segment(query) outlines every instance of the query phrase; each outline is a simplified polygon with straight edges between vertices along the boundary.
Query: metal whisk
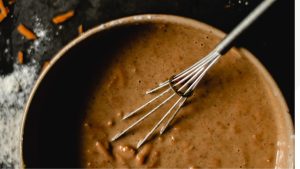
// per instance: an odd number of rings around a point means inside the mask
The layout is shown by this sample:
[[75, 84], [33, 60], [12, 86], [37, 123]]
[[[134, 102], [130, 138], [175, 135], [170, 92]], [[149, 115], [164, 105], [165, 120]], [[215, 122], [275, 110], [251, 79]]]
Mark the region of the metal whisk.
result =
[[147, 91], [146, 94], [153, 93], [163, 88], [169, 87], [165, 90], [149, 101], [135, 110], [125, 115], [122, 120], [124, 120], [130, 117], [139, 112], [147, 106], [166, 94], [172, 92], [170, 96], [140, 118], [128, 127], [122, 131], [116, 134], [111, 140], [112, 141], [116, 140], [125, 134], [131, 129], [140, 123], [162, 106], [168, 102], [178, 94], [179, 98], [155, 125], [146, 135], [145, 137], [138, 142], [137, 147], [138, 148], [143, 145], [161, 124], [165, 121], [168, 116], [170, 116], [165, 123], [161, 128], [159, 133], [163, 134], [166, 129], [178, 113], [180, 109], [186, 101], [189, 96], [191, 96], [194, 90], [208, 70], [217, 62], [220, 57], [222, 53], [225, 53], [232, 42], [239, 34], [243, 31], [276, 0], [265, 0], [258, 6], [241, 22], [214, 48], [209, 54], [188, 68], [178, 74], [173, 76], [168, 80], [164, 82], [159, 84], [159, 86], [153, 89]]

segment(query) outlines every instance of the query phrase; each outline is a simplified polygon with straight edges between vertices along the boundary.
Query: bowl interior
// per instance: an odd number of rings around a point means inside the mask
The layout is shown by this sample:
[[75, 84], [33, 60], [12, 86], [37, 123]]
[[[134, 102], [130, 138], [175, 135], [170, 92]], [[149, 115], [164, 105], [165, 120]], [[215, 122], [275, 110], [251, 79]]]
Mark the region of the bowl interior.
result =
[[[186, 19], [164, 16], [157, 19], [142, 21], [144, 18], [137, 20], [126, 20], [125, 25], [120, 22], [112, 22], [115, 24], [108, 25], [109, 29], [97, 29], [85, 35], [81, 40], [73, 41], [73, 44], [59, 56], [56, 62], [42, 79], [36, 88], [32, 97], [28, 104], [26, 119], [24, 123], [22, 148], [23, 152], [23, 158], [25, 166], [30, 168], [53, 167], [79, 167], [80, 128], [86, 107], [95, 83], [112, 63], [112, 58], [107, 56], [114, 56], [115, 49], [119, 49], [125, 45], [123, 42], [130, 41], [138, 32], [142, 32], [150, 28], [153, 23], [158, 23], [180, 24], [184, 21], [184, 25], [199, 27], [200, 23]], [[217, 35], [221, 37], [225, 35], [216, 30]], [[202, 28], [207, 28], [203, 24]]]
[[130, 25], [119, 27], [115, 27], [108, 30], [97, 33], [78, 43], [64, 54], [52, 67], [39, 85], [33, 97], [29, 107], [24, 127], [23, 146], [23, 156], [26, 167], [78, 167], [78, 155], [79, 125], [81, 121], [90, 90], [93, 86], [93, 82], [95, 78], [100, 76], [110, 64], [111, 58], [105, 57], [112, 55], [108, 53], [114, 52], [118, 45], [118, 39], [130, 39], [131, 34], [144, 29], [148, 24], [138, 26]]

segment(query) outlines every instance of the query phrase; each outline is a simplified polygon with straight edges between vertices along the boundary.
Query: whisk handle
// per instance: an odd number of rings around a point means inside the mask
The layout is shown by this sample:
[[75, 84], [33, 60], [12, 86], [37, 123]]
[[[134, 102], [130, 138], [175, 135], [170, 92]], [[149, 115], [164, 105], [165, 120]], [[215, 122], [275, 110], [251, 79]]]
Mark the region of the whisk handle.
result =
[[220, 54], [225, 53], [228, 49], [229, 46], [232, 42], [234, 40], [251, 24], [274, 2], [276, 1], [274, 0], [263, 0], [256, 8], [233, 29], [222, 41], [218, 44], [214, 50], [214, 51], [219, 53]]

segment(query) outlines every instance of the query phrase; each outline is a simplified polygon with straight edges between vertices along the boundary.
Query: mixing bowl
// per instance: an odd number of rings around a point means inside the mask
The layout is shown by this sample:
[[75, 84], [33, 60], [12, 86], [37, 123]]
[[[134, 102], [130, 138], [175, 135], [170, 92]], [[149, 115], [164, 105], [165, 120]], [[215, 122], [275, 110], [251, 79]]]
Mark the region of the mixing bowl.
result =
[[[34, 87], [27, 103], [22, 127], [21, 158], [23, 158], [23, 167], [79, 167], [79, 151], [80, 137], [79, 132], [86, 106], [92, 91], [93, 84], [110, 63], [111, 59], [105, 56], [115, 52], [112, 48], [119, 45], [118, 39], [126, 39], [130, 40], [130, 35], [154, 23], [162, 23], [175, 24], [200, 29], [214, 30], [212, 32], [221, 38], [226, 35], [215, 28], [191, 19], [176, 16], [166, 15], [138, 15], [119, 19], [100, 25], [84, 33], [80, 36], [72, 41], [56, 54], [46, 69], [41, 74]], [[293, 161], [293, 127], [286, 103], [280, 91], [272, 78], [263, 66], [250, 52], [245, 49], [239, 49], [233, 48], [234, 51], [241, 53], [251, 61], [255, 65], [261, 76], [266, 82], [270, 90], [274, 95], [276, 104], [280, 113], [276, 114], [281, 120], [278, 130], [280, 134], [278, 144], [278, 152], [276, 162], [279, 168], [293, 167]]]

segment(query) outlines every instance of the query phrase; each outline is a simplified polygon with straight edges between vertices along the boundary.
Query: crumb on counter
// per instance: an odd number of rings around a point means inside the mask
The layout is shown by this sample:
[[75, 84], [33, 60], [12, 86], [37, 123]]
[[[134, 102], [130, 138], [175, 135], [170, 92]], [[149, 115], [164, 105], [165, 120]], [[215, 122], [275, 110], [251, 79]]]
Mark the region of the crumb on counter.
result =
[[52, 22], [55, 24], [59, 24], [64, 22], [73, 16], [74, 16], [74, 12], [75, 11], [71, 10], [67, 12], [56, 16], [54, 18], [53, 16]]
[[18, 24], [20, 25], [17, 27], [18, 32], [26, 38], [26, 39], [31, 40], [35, 40], [37, 38], [36, 35], [22, 24]]

